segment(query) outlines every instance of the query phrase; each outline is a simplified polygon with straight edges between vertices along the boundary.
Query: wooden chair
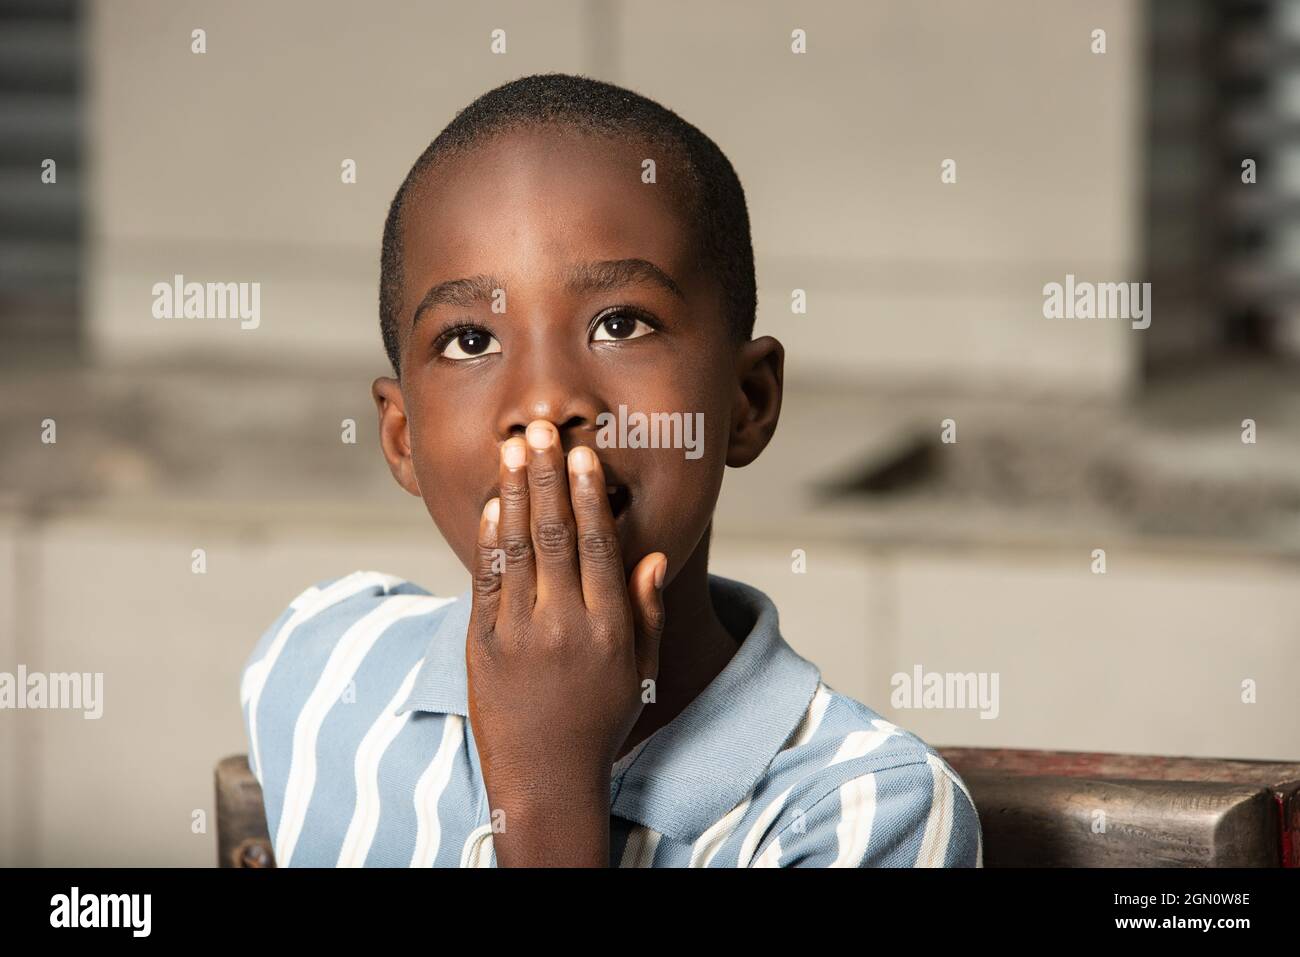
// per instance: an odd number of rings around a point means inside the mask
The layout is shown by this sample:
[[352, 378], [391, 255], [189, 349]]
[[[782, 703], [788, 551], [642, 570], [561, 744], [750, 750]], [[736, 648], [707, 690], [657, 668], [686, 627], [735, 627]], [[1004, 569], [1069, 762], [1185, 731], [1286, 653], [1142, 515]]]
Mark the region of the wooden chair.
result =
[[[938, 748], [968, 785], [981, 819], [986, 867], [1047, 866], [1078, 867], [1124, 866], [1211, 867], [1266, 866], [1300, 867], [1300, 763], [1009, 749]], [[215, 767], [219, 867], [275, 867], [259, 784], [250, 772], [245, 754], [225, 758]]]
[[965, 780], [980, 816], [984, 845], [984, 864], [988, 867], [1045, 866], [1084, 867], [1122, 866], [1191, 867], [1300, 866], [1300, 763], [1011, 749], [939, 748], [941, 754]]
[[245, 754], [226, 757], [217, 763], [215, 774], [218, 867], [267, 868], [276, 866], [269, 836], [261, 786], [251, 771]]

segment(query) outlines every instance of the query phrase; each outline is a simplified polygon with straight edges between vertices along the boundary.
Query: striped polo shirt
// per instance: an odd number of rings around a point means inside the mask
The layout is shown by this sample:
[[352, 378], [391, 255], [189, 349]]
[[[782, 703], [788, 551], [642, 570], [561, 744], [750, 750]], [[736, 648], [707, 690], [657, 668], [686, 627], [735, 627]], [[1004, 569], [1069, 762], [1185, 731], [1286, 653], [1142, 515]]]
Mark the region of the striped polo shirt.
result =
[[[770, 867], [983, 866], [979, 817], [964, 782], [931, 746], [822, 682], [818, 668], [795, 652], [779, 633], [777, 610], [767, 595], [750, 586], [711, 574], [708, 585], [721, 618], [753, 623], [732, 658], [697, 699], [611, 767], [610, 865], [624, 867]], [[360, 571], [307, 588], [264, 632], [245, 664], [240, 688], [251, 770], [262, 785], [268, 828], [278, 866], [495, 867], [492, 816], [468, 717], [465, 649], [471, 597], [436, 597], [413, 583], [386, 574]]]

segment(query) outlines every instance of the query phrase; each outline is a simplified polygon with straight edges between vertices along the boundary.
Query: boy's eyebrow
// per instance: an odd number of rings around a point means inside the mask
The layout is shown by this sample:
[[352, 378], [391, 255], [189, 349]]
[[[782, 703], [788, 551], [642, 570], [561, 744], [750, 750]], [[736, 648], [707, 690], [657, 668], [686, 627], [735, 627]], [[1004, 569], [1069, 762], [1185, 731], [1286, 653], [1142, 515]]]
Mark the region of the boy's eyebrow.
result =
[[416, 307], [412, 322], [412, 332], [418, 323], [424, 311], [438, 304], [466, 307], [478, 302], [489, 302], [493, 297], [494, 290], [505, 288], [505, 282], [491, 275], [481, 275], [441, 282], [431, 288]]
[[576, 264], [571, 268], [567, 283], [568, 290], [575, 292], [604, 291], [644, 282], [659, 285], [685, 302], [685, 295], [677, 284], [668, 274], [647, 260], [634, 258], [615, 260], [607, 260]]
[[[605, 291], [644, 282], [661, 286], [685, 302], [686, 296], [676, 282], [665, 272], [647, 260], [634, 258], [615, 260], [606, 260], [575, 264], [570, 270], [565, 285], [570, 292]], [[425, 310], [439, 304], [467, 307], [476, 303], [491, 301], [495, 289], [506, 289], [505, 282], [489, 274], [439, 282], [427, 292], [415, 310], [412, 322], [412, 331]]]

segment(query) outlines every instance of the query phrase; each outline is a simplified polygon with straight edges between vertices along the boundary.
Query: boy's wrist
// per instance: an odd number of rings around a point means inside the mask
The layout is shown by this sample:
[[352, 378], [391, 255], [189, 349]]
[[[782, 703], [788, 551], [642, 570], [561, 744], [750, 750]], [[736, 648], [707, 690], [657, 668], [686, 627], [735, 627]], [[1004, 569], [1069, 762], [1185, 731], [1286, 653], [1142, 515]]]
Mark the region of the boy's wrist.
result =
[[607, 867], [609, 863], [609, 783], [580, 782], [571, 777], [558, 786], [549, 786], [536, 782], [517, 791], [499, 788], [489, 792], [491, 813], [504, 812], [499, 817], [501, 830], [494, 832], [493, 840], [498, 866], [569, 867]]
[[504, 781], [488, 787], [491, 808], [503, 808], [507, 813], [525, 817], [532, 822], [543, 823], [549, 818], [561, 819], [568, 815], [584, 813], [602, 813], [608, 816], [610, 805], [610, 783], [608, 770], [601, 780], [588, 774], [568, 773], [556, 774], [553, 768], [545, 777], [535, 776], [525, 785], [513, 785]]

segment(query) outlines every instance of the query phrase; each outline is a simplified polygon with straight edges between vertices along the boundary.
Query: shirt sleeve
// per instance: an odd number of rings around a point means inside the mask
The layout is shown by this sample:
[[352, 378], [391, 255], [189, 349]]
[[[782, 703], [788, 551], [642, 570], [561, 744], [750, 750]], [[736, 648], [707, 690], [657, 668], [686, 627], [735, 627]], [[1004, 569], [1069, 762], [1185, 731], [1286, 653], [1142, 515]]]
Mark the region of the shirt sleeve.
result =
[[268, 669], [273, 660], [271, 653], [275, 642], [284, 627], [292, 618], [296, 610], [319, 592], [319, 586], [313, 585], [298, 595], [261, 634], [246, 658], [241, 672], [240, 685], [240, 699], [248, 750], [248, 759], [250, 770], [261, 784], [262, 780], [255, 712], [262, 687], [265, 683]]
[[928, 754], [925, 759], [856, 775], [849, 774], [805, 809], [795, 808], [788, 823], [757, 854], [749, 865], [756, 867], [982, 867], [982, 835], [977, 811], [961, 778], [938, 755]]

